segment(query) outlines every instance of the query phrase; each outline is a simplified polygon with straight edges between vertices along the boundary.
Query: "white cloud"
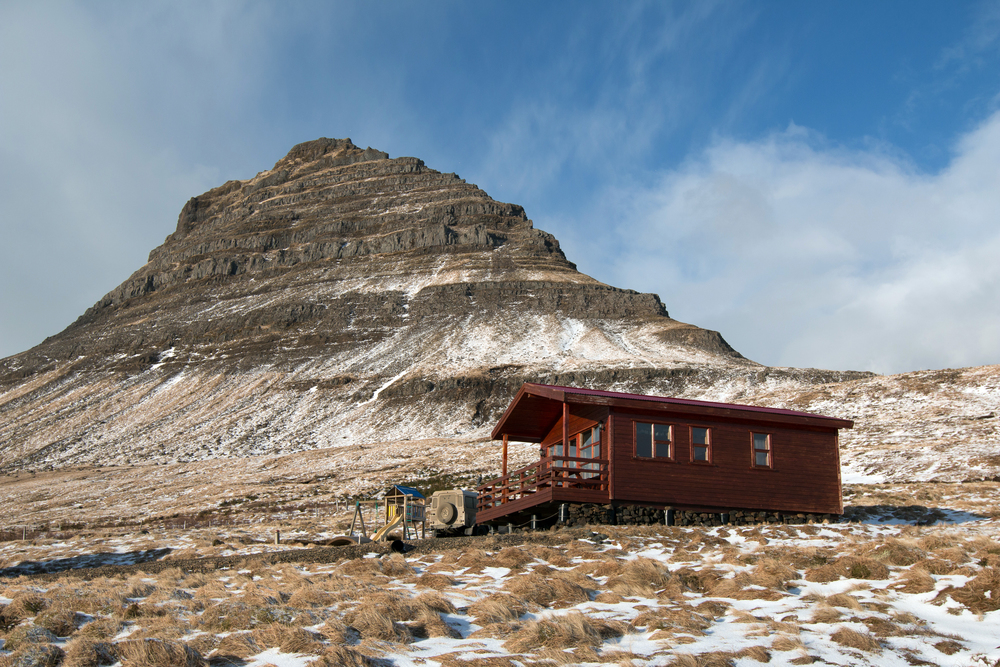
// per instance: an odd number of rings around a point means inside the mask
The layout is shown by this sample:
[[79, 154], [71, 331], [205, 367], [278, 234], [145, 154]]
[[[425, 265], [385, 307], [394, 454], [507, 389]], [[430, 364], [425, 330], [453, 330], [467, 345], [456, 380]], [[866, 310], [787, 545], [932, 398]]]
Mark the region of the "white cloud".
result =
[[673, 316], [721, 331], [743, 354], [767, 364], [901, 372], [918, 368], [1000, 363], [1000, 221], [1000, 117], [998, 113], [959, 141], [949, 167], [936, 174], [921, 173], [887, 147], [852, 151], [824, 144], [823, 138], [796, 126], [756, 142], [717, 141], [701, 155], [665, 175], [654, 186], [608, 192], [604, 211], [617, 208], [619, 252], [610, 254], [612, 283], [660, 293]]
[[0, 290], [0, 356], [16, 353], [59, 331], [145, 262], [149, 250], [163, 242], [186, 199], [222, 182], [218, 168], [198, 163], [204, 146], [212, 144], [218, 119], [243, 106], [253, 94], [253, 76], [265, 52], [251, 37], [266, 22], [260, 11], [223, 4], [206, 7], [152, 3], [103, 7], [68, 3], [10, 3], [0, 6], [0, 193], [4, 205], [0, 228], [3, 240], [0, 280], [11, 289]]

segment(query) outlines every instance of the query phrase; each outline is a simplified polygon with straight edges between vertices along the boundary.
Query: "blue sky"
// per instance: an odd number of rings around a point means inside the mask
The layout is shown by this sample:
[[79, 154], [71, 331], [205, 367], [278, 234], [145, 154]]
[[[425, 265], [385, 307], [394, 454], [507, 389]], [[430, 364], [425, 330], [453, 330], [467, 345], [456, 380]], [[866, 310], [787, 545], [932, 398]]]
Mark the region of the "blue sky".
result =
[[214, 186], [270, 168], [295, 143], [323, 136], [343, 137], [462, 176], [496, 199], [522, 204], [537, 226], [555, 234], [579, 269], [612, 285], [659, 293], [673, 317], [719, 331], [741, 352], [760, 363], [891, 372], [1000, 362], [1000, 113], [1000, 2], [488, 2], [276, 3], [254, 2], [43, 3], [8, 1], [0, 5], [0, 279], [0, 356], [17, 353], [58, 332], [145, 262], [148, 252], [172, 232], [184, 201]]

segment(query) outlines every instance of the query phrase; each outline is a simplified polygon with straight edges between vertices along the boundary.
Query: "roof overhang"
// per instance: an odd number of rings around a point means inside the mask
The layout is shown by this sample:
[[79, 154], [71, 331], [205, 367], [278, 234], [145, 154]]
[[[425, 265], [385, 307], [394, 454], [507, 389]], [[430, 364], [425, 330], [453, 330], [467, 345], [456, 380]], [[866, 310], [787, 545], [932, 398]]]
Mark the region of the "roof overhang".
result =
[[681, 414], [696, 418], [778, 423], [793, 427], [832, 429], [853, 428], [853, 421], [796, 411], [774, 408], [622, 393], [529, 383], [524, 383], [493, 430], [490, 438], [497, 440], [506, 435], [511, 440], [527, 442], [541, 442], [561, 417], [564, 403], [605, 406], [642, 411]]

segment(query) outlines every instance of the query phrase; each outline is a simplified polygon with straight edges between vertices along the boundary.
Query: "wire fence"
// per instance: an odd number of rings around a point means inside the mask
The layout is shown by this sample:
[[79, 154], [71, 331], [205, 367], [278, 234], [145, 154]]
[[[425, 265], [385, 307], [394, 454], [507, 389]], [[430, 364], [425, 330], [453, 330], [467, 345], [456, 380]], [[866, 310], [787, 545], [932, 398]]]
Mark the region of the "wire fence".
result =
[[57, 522], [0, 526], [0, 542], [23, 541], [37, 539], [70, 539], [83, 532], [106, 530], [138, 531], [143, 530], [199, 529], [221, 527], [249, 526], [296, 520], [332, 520], [343, 514], [348, 521], [354, 510], [354, 501], [327, 503], [310, 503], [291, 506], [275, 506], [248, 504], [235, 513], [230, 507], [219, 511], [208, 511], [159, 517], [120, 519], [114, 521], [100, 520], [92, 522]]

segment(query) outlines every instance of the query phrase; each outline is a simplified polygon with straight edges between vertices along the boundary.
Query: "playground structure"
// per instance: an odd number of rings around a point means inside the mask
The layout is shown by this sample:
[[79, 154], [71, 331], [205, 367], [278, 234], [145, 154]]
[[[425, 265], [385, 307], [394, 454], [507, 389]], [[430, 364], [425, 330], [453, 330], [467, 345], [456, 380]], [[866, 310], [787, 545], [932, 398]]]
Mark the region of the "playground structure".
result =
[[[336, 537], [330, 544], [334, 546], [375, 542], [388, 539], [398, 527], [402, 529], [402, 539], [421, 538], [426, 537], [426, 499], [416, 488], [393, 485], [378, 498], [356, 502], [350, 529], [347, 535]], [[374, 531], [369, 536], [369, 530]]]

